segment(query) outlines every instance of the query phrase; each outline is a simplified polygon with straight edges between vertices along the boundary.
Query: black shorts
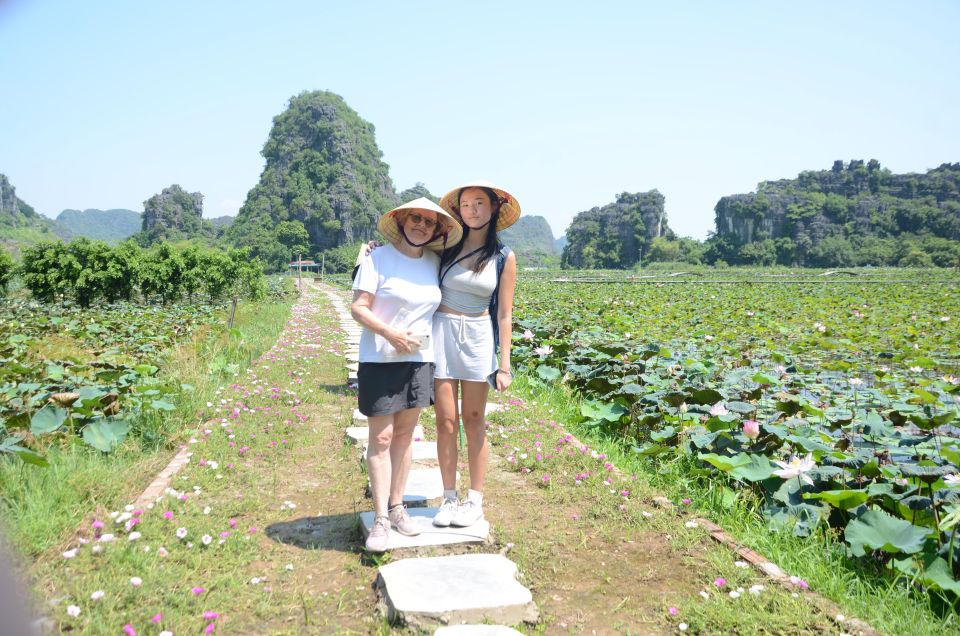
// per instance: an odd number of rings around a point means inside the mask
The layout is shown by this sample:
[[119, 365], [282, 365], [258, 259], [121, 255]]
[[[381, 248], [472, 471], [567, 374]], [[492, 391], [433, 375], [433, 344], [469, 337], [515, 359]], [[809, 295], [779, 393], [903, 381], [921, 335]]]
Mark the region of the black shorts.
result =
[[364, 415], [370, 417], [390, 415], [410, 408], [426, 408], [434, 402], [434, 364], [425, 362], [389, 362], [387, 363], [360, 363], [358, 369], [358, 389], [359, 411]]

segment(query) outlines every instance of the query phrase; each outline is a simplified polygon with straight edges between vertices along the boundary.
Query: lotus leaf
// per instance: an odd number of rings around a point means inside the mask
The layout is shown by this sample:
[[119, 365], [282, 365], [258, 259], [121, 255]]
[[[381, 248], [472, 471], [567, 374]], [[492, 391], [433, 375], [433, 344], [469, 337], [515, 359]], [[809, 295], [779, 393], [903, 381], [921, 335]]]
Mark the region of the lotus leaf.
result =
[[123, 420], [109, 419], [100, 419], [86, 425], [83, 430], [83, 439], [91, 446], [104, 452], [111, 452], [115, 446], [123, 440], [130, 428], [129, 423]]
[[53, 432], [60, 428], [66, 420], [68, 414], [68, 410], [63, 408], [48, 405], [33, 414], [30, 421], [31, 432], [35, 435]]
[[836, 508], [847, 510], [858, 507], [866, 502], [869, 497], [869, 493], [865, 490], [830, 490], [813, 493], [806, 493], [803, 495], [804, 499], [818, 499], [827, 503]]
[[850, 546], [851, 552], [856, 556], [865, 556], [867, 549], [895, 553], [914, 554], [923, 549], [925, 541], [930, 533], [928, 529], [915, 526], [909, 522], [892, 516], [880, 510], [871, 509], [858, 518], [851, 520], [847, 525], [845, 531], [845, 540]]

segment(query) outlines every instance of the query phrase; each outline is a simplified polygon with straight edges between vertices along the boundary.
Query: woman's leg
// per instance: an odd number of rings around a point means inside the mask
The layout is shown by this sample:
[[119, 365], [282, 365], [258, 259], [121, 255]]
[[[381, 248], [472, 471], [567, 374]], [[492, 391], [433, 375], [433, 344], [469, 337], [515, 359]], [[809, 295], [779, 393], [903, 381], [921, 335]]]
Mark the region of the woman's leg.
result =
[[489, 450], [486, 435], [486, 428], [485, 409], [489, 388], [489, 384], [485, 382], [461, 381], [461, 388], [462, 393], [461, 410], [467, 441], [471, 489], [478, 492], [483, 493]]
[[450, 491], [456, 489], [456, 474], [458, 455], [458, 442], [459, 422], [457, 398], [458, 381], [447, 379], [435, 379], [435, 408], [437, 431], [437, 452], [444, 489]]
[[412, 462], [412, 435], [422, 409], [416, 408], [404, 410], [394, 414], [393, 436], [389, 451], [392, 472], [389, 491], [390, 495], [388, 505], [392, 506], [402, 503], [405, 487]]
[[388, 497], [391, 487], [391, 455], [390, 450], [394, 425], [394, 414], [384, 416], [374, 416], [368, 417], [368, 434], [367, 465], [376, 517], [387, 516]]

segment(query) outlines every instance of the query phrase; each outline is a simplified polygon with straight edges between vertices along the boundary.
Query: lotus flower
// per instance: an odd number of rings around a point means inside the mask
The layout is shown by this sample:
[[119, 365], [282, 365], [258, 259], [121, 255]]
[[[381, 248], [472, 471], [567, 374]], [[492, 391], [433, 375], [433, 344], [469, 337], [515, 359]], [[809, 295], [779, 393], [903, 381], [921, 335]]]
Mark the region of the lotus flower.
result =
[[796, 477], [808, 484], [813, 485], [813, 481], [806, 473], [815, 467], [816, 464], [812, 457], [812, 453], [808, 453], [806, 457], [802, 459], [794, 455], [789, 462], [775, 461], [782, 469], [773, 471], [773, 474], [780, 477], [785, 480]]
[[709, 412], [711, 416], [720, 416], [727, 415], [728, 411], [725, 407], [722, 402], [718, 402], [712, 406]]
[[553, 353], [553, 348], [549, 345], [543, 345], [534, 349], [534, 353], [541, 357], [545, 357]]
[[756, 440], [760, 433], [760, 425], [758, 421], [752, 420], [746, 420], [743, 425], [743, 432], [746, 437], [752, 440]]
[[524, 340], [530, 341], [534, 339], [534, 334], [531, 330], [527, 329], [523, 332], [522, 336]]

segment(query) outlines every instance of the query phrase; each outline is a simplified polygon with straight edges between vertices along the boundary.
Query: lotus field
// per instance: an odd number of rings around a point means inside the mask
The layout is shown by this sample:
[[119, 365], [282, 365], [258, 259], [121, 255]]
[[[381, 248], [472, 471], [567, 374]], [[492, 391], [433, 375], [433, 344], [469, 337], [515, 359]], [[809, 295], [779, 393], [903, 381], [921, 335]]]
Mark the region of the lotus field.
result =
[[566, 382], [583, 395], [581, 414], [588, 424], [659, 463], [696, 458], [696, 477], [719, 485], [728, 501], [745, 498], [757, 504], [771, 529], [803, 536], [820, 531], [832, 532], [854, 558], [953, 599], [960, 594], [960, 542], [956, 538], [960, 517], [960, 278], [942, 274], [861, 270], [831, 275], [706, 272], [698, 277], [611, 278], [607, 275], [562, 278], [546, 275], [521, 275], [515, 304], [514, 363], [545, 383]]
[[[173, 411], [172, 397], [186, 387], [173, 380], [160, 378], [164, 351], [202, 325], [222, 320], [222, 313], [210, 305], [137, 305], [123, 302], [98, 309], [82, 309], [75, 305], [56, 305], [11, 300], [0, 303], [0, 454], [14, 453], [29, 463], [46, 464], [39, 450], [55, 435], [80, 435], [87, 444], [107, 453], [127, 435], [136, 417], [151, 411]], [[140, 430], [142, 436], [152, 435], [149, 430]]]

